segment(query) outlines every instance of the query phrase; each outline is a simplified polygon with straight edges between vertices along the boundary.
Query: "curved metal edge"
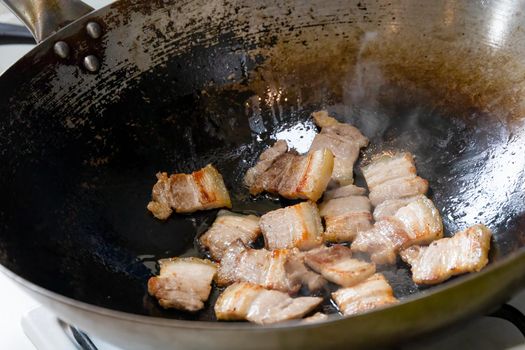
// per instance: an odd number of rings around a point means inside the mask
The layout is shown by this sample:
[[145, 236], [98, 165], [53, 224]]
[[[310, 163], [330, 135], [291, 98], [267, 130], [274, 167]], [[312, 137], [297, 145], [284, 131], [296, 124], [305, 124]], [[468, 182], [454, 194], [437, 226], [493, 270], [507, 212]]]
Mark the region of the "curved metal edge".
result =
[[68, 24], [93, 11], [93, 8], [79, 0], [57, 0], [53, 1], [41, 0], [0, 0], [3, 4], [13, 12], [27, 27], [31, 31], [38, 44]]
[[[28, 292], [32, 292], [59, 303], [63, 303], [82, 311], [116, 319], [136, 322], [156, 326], [185, 328], [209, 330], [217, 330], [226, 329], [230, 330], [279, 329], [302, 328], [315, 327], [317, 323], [305, 324], [296, 321], [292, 321], [269, 325], [254, 325], [249, 323], [233, 322], [227, 323], [195, 321], [168, 319], [128, 313], [110, 309], [82, 302], [46, 289], [35, 284], [19, 276], [0, 264], [0, 272], [2, 272]], [[455, 289], [461, 289], [465, 284], [473, 283], [490, 275], [495, 276], [502, 274], [506, 270], [510, 269], [514, 270], [517, 266], [525, 266], [525, 250], [521, 250], [489, 266], [480, 272], [462, 276], [445, 284], [409, 297], [397, 304], [384, 309], [380, 309], [359, 315], [343, 317], [336, 315], [331, 315], [323, 324], [336, 322], [347, 319], [367, 317], [386, 311], [393, 312], [402, 311], [405, 307], [414, 305], [426, 299], [450, 293]], [[508, 298], [524, 287], [525, 275], [521, 275], [518, 282], [519, 286], [504, 291]], [[507, 300], [499, 300], [489, 307], [493, 310]], [[494, 287], [502, 290], [506, 287], [502, 284]], [[509, 281], [509, 285], [515, 284], [516, 281]]]

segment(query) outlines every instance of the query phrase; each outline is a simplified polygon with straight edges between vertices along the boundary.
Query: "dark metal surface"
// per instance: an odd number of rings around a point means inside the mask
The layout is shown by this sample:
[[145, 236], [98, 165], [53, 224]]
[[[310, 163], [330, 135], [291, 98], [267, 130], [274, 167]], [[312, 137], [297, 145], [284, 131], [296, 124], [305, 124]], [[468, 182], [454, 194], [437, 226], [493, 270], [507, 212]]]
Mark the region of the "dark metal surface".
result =
[[[119, 2], [73, 24], [33, 51], [0, 78], [0, 149], [0, 264], [23, 278], [56, 293], [106, 309], [77, 304], [21, 281], [36, 297], [50, 305], [67, 320], [89, 331], [133, 346], [169, 344], [175, 336], [185, 345], [197, 329], [216, 340], [216, 348], [235, 347], [243, 339], [268, 337], [269, 347], [318, 347], [322, 337], [330, 337], [329, 345], [361, 344], [413, 336], [488, 310], [518, 289], [523, 279], [525, 218], [525, 138], [522, 97], [525, 83], [524, 44], [521, 27], [496, 33], [491, 27], [504, 24], [486, 19], [493, 13], [504, 14], [499, 19], [524, 17], [518, 2], [460, 4], [443, 1], [427, 7], [419, 2], [312, 2], [307, 6], [301, 2], [182, 2], [174, 5], [159, 1]], [[265, 147], [281, 137], [303, 152], [315, 131], [308, 114], [321, 107], [358, 127], [372, 140], [361, 161], [382, 150], [406, 150], [414, 152], [419, 173], [430, 181], [431, 196], [443, 215], [447, 235], [476, 222], [485, 223], [495, 231], [490, 268], [476, 275], [455, 279], [442, 286], [423, 290], [412, 283], [407, 267], [401, 263], [383, 271], [404, 303], [394, 308], [322, 325], [309, 326], [309, 335], [295, 341], [302, 327], [261, 327], [166, 320], [160, 318], [214, 320], [211, 308], [192, 315], [161, 309], [146, 293], [146, 281], [155, 271], [155, 260], [166, 256], [199, 254], [194, 240], [214, 219], [216, 211], [174, 216], [164, 223], [153, 219], [145, 208], [157, 171], [190, 171], [212, 162], [223, 173], [236, 210], [260, 213], [286, 204], [266, 197], [251, 199], [241, 184], [243, 174]], [[68, 59], [60, 60], [53, 53], [53, 44], [60, 39], [76, 45]], [[95, 75], [82, 68], [82, 59], [89, 53], [101, 58], [101, 70]], [[102, 27], [103, 36], [95, 42], [83, 28], [92, 19]], [[231, 336], [237, 326], [246, 331], [243, 335]], [[208, 337], [194, 342], [202, 348]], [[364, 184], [358, 171], [357, 183]]]

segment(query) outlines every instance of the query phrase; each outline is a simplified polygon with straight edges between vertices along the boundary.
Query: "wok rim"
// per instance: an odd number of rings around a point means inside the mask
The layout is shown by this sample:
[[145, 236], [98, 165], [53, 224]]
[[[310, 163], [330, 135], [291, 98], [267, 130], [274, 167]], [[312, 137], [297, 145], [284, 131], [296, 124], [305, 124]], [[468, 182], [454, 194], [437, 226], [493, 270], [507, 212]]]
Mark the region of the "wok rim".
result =
[[[521, 258], [525, 260], [525, 249], [521, 248], [498, 261], [492, 263], [479, 272], [465, 274], [430, 289], [413, 294], [395, 305], [370, 311], [359, 315], [344, 316], [335, 314], [329, 315], [329, 319], [323, 322], [306, 324], [296, 320], [266, 325], [259, 325], [247, 322], [202, 321], [174, 319], [129, 313], [92, 304], [69, 297], [42, 287], [22, 277], [0, 264], [0, 271], [20, 286], [54, 301], [79, 309], [83, 312], [93, 313], [99, 316], [113, 318], [118, 320], [163, 327], [208, 330], [218, 331], [223, 330], [255, 331], [262, 330], [287, 330], [301, 328], [309, 328], [350, 319], [355, 319], [374, 314], [376, 315], [387, 310], [394, 312], [399, 312], [408, 305], [412, 304], [431, 297], [436, 297], [451, 290], [461, 288], [462, 284], [480, 279], [489, 274], [496, 274], [498, 270], [503, 270]], [[496, 289], [500, 291], [506, 289], [510, 281], [508, 279], [505, 284], [500, 284]], [[510, 297], [518, 292], [508, 293]], [[522, 285], [519, 289], [523, 289]], [[495, 302], [493, 306], [497, 306]]]

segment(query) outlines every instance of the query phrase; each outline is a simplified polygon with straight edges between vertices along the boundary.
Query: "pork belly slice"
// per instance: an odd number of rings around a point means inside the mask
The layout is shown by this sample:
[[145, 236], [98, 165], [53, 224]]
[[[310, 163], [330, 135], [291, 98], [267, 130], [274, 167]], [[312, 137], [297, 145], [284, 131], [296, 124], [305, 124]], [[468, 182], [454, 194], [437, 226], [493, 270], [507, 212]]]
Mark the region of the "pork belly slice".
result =
[[334, 158], [332, 152], [327, 149], [320, 149], [303, 156], [296, 156], [288, 172], [284, 175], [279, 187], [278, 193], [285, 198], [294, 199], [298, 198], [316, 201], [321, 197], [327, 186], [330, 180], [334, 165]]
[[371, 190], [369, 197], [372, 204], [375, 207], [388, 200], [417, 196], [417, 195], [424, 194], [428, 191], [428, 181], [418, 176], [411, 178], [402, 178], [390, 180], [377, 186]]
[[319, 205], [320, 215], [324, 218], [326, 228], [323, 234], [325, 241], [332, 242], [348, 242], [353, 240], [359, 231], [369, 230], [372, 226], [372, 222], [371, 205], [369, 200], [366, 196], [360, 195], [352, 195], [345, 197], [340, 197], [326, 200]]
[[406, 198], [394, 199], [386, 200], [374, 208], [373, 217], [375, 221], [379, 221], [394, 215], [399, 209], [407, 205], [411, 202], [420, 198], [422, 195], [407, 197]]
[[309, 291], [313, 292], [318, 290], [322, 288], [327, 282], [322, 276], [315, 272], [308, 269], [305, 264], [304, 258], [304, 254], [296, 249], [292, 249], [292, 255], [288, 259], [286, 263], [285, 268], [289, 278], [294, 281], [302, 285], [307, 287]]
[[268, 324], [300, 318], [314, 309], [322, 302], [322, 298], [316, 297], [303, 297], [293, 298], [285, 293], [273, 290], [267, 290], [260, 286], [244, 282], [230, 285], [219, 297], [215, 305], [215, 313], [218, 320], [246, 320], [260, 324]]
[[299, 155], [295, 151], [283, 152], [285, 141], [277, 141], [271, 148], [262, 153], [257, 164], [248, 170], [245, 176], [244, 182], [253, 196], [265, 191], [271, 193], [278, 194], [286, 198], [293, 199], [306, 199], [316, 201], [321, 197], [329, 182], [333, 169], [333, 154], [327, 149], [323, 149], [304, 155]]
[[269, 251], [265, 249], [255, 249], [247, 248], [239, 239], [231, 244], [224, 253], [218, 269], [216, 281], [219, 286], [223, 286], [238, 282], [247, 282], [259, 285], [265, 288], [270, 289], [278, 290], [292, 294], [297, 292], [301, 286], [300, 280], [289, 278], [287, 267], [287, 261], [293, 254], [290, 250], [284, 249]]
[[[279, 194], [281, 181], [288, 173], [290, 169], [301, 157], [293, 150], [278, 157], [270, 167], [256, 178], [252, 185], [249, 186], [250, 194], [255, 195], [259, 194], [265, 191], [274, 194]], [[245, 178], [245, 184], [248, 184], [246, 177]], [[247, 173], [250, 171], [250, 168]]]
[[300, 322], [303, 323], [313, 323], [322, 322], [328, 319], [328, 315], [320, 312], [318, 312], [313, 315], [305, 318]]
[[402, 223], [407, 234], [409, 241], [404, 244], [403, 248], [413, 245], [428, 244], [433, 241], [443, 237], [443, 226], [441, 217], [437, 208], [436, 208], [431, 200], [424, 196], [420, 196], [417, 200], [411, 202], [407, 205], [399, 209], [393, 216]]
[[255, 249], [247, 248], [239, 239], [231, 244], [224, 254], [218, 269], [217, 278], [218, 285], [223, 286], [238, 282], [247, 282], [263, 286], [265, 288], [278, 290], [292, 294], [297, 292], [303, 284], [311, 291], [316, 291], [326, 284], [326, 280], [316, 273], [306, 268], [304, 262], [304, 258], [297, 249], [290, 250], [284, 249], [269, 251], [265, 249]]
[[[362, 169], [367, 184], [370, 191], [369, 197], [373, 206], [376, 207], [386, 201], [390, 201], [425, 194], [428, 190], [428, 181], [417, 176], [414, 159], [412, 154], [407, 152], [390, 155], [384, 155], [376, 159], [370, 164]], [[396, 202], [390, 202], [391, 205]], [[380, 214], [383, 218], [384, 214]]]
[[322, 242], [322, 237], [323, 227], [317, 206], [311, 202], [303, 202], [296, 205], [271, 211], [262, 216], [260, 222], [261, 229], [265, 240], [266, 247], [271, 250], [296, 247], [301, 250], [307, 250], [319, 246]]
[[396, 254], [403, 245], [403, 244], [409, 240], [407, 235], [401, 222], [394, 218], [392, 217], [375, 223], [372, 229], [360, 232], [356, 237], [351, 246], [351, 250], [355, 252], [365, 252], [370, 254], [371, 260], [377, 264], [394, 264], [396, 260]]
[[174, 174], [168, 177], [167, 173], [157, 173], [157, 183], [153, 186], [152, 195], [152, 201], [148, 203], [147, 208], [153, 215], [159, 219], [164, 220], [168, 218], [174, 209], [177, 213], [190, 213], [200, 210], [205, 210], [224, 207], [231, 208], [231, 201], [222, 177], [215, 167], [208, 165], [206, 167], [191, 174]]
[[346, 137], [351, 139], [361, 147], [364, 147], [368, 145], [369, 141], [357, 128], [348, 123], [341, 123], [336, 119], [330, 116], [326, 110], [314, 112], [313, 111], [312, 116], [315, 124], [323, 130], [327, 131], [333, 134]]
[[353, 170], [354, 164], [358, 158], [360, 150], [359, 146], [351, 141], [340, 136], [323, 133], [320, 133], [315, 136], [310, 148], [310, 152], [314, 152], [319, 150], [328, 149], [334, 154], [334, 163], [331, 178], [335, 186], [340, 185], [345, 185], [353, 183]]
[[215, 264], [210, 261], [191, 257], [189, 258], [175, 258], [159, 260], [160, 268], [160, 272], [159, 276], [151, 277], [148, 282], [148, 290], [149, 294], [157, 298], [160, 305], [164, 308], [173, 308], [186, 311], [194, 312], [204, 308], [204, 302], [208, 299], [211, 289], [211, 284], [217, 269]]
[[326, 229], [322, 236], [326, 242], [333, 242], [337, 243], [346, 242], [352, 242], [359, 232], [370, 230], [373, 227], [372, 222], [372, 216], [370, 213], [363, 212], [349, 213], [348, 214], [335, 217], [325, 217]]
[[342, 186], [353, 183], [353, 170], [354, 164], [359, 156], [360, 148], [368, 146], [368, 139], [362, 135], [360, 131], [352, 125], [338, 122], [335, 118], [329, 116], [326, 111], [319, 111], [313, 113], [314, 122], [321, 128], [321, 132], [315, 136], [310, 148], [310, 152], [328, 148], [334, 155], [334, 166], [332, 176], [332, 181], [335, 185]]
[[261, 232], [259, 224], [259, 217], [252, 215], [243, 215], [224, 210], [220, 210], [216, 219], [208, 231], [200, 237], [199, 241], [209, 252], [213, 259], [218, 260], [222, 258], [223, 252], [227, 249], [229, 245], [237, 240], [241, 240], [245, 245], [252, 243], [257, 239]]
[[306, 265], [315, 271], [319, 273], [328, 280], [344, 287], [348, 287], [361, 282], [375, 273], [375, 264], [369, 263], [352, 258], [351, 248], [339, 245], [335, 245], [330, 247], [321, 247], [304, 253]]
[[393, 294], [393, 290], [383, 275], [378, 273], [373, 275], [364, 281], [354, 286], [340, 289], [332, 294], [332, 297], [338, 306], [339, 310], [345, 315], [353, 315], [358, 314], [397, 303], [398, 301]]
[[393, 264], [396, 260], [396, 254], [402, 249], [414, 245], [423, 244], [427, 244], [436, 239], [442, 238], [443, 232], [442, 220], [437, 209], [429, 198], [422, 196], [416, 200], [401, 208], [392, 216], [375, 223], [372, 229], [359, 232], [351, 247], [352, 251], [365, 252], [370, 254], [372, 260], [378, 264]]
[[325, 191], [323, 198], [325, 201], [327, 200], [346, 197], [353, 196], [364, 196], [366, 193], [366, 189], [361, 187], [356, 186], [352, 184], [340, 187]]
[[333, 217], [342, 215], [346, 214], [350, 212], [365, 212], [370, 214], [372, 208], [369, 199], [365, 196], [347, 196], [323, 201], [319, 206], [319, 211], [321, 216], [325, 217], [329, 216]]
[[[255, 185], [257, 179], [269, 169], [275, 161], [275, 160], [288, 151], [288, 146], [286, 140], [278, 140], [269, 148], [262, 152], [256, 165], [248, 170], [245, 176], [244, 180], [246, 185], [250, 188]], [[260, 191], [262, 192], [262, 188]]]
[[441, 239], [433, 242], [428, 246], [413, 246], [406, 249], [400, 253], [401, 258], [406, 262], [411, 265], [412, 277], [415, 283], [429, 285], [441, 283], [453, 276], [471, 272], [476, 272], [481, 270], [488, 262], [488, 254], [490, 247], [490, 242], [492, 234], [489, 228], [481, 224], [477, 224], [463, 231], [456, 233], [453, 237]]
[[376, 187], [391, 180], [401, 178], [413, 178], [417, 176], [415, 162], [412, 154], [405, 151], [404, 153], [388, 154], [383, 155], [375, 159], [368, 165], [362, 168], [363, 174], [367, 183], [368, 188], [372, 191]]

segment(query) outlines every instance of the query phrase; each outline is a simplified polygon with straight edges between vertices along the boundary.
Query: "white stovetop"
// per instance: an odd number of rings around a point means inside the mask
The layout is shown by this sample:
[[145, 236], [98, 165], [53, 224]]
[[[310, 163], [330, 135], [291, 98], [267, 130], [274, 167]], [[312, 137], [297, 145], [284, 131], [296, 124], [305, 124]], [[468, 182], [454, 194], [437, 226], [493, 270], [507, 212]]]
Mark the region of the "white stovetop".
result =
[[[472, 349], [518, 349], [525, 350], [523, 338], [519, 332], [504, 321], [485, 317], [474, 320], [463, 325], [454, 333], [448, 333], [438, 339], [434, 339], [431, 344], [416, 344], [406, 347], [410, 349], [430, 349], [439, 350], [458, 348], [465, 350]], [[27, 350], [35, 350], [34, 346], [25, 335], [20, 323], [23, 316], [40, 305], [25, 294], [4, 275], [0, 272], [0, 349]], [[9, 45], [0, 47], [0, 73], [31, 49], [31, 45]], [[19, 23], [14, 17], [10, 15], [0, 3], [0, 22]], [[523, 292], [510, 303], [525, 312], [525, 292]], [[111, 2], [111, 0], [84, 0], [95, 8], [97, 8]]]

